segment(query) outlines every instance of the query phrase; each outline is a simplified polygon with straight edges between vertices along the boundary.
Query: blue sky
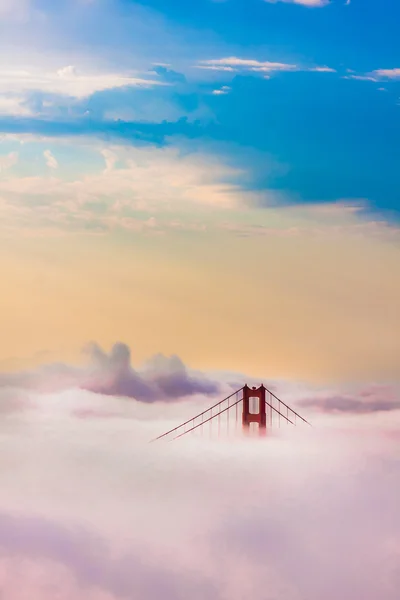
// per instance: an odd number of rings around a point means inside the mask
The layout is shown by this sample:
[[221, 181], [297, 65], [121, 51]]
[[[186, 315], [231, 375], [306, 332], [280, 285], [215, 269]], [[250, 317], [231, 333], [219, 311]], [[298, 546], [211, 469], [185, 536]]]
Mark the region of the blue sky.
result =
[[[6, 50], [16, 45], [11, 36], [22, 39], [29, 29], [28, 43], [17, 48], [25, 61], [30, 46], [41, 61], [62, 68], [71, 62], [77, 70], [98, 69], [138, 74], [157, 83], [144, 89], [135, 85], [117, 86], [105, 90], [95, 84], [92, 91], [74, 99], [66, 86], [65, 93], [41, 87], [40, 80], [27, 91], [22, 82], [23, 102], [31, 114], [1, 116], [0, 123], [2, 131], [63, 136], [91, 135], [135, 145], [140, 141], [186, 147], [207, 144], [224, 154], [225, 160], [246, 163], [250, 171], [246, 184], [260, 190], [264, 186], [285, 193], [287, 202], [363, 201], [388, 219], [397, 219], [400, 211], [397, 172], [400, 156], [400, 74], [396, 70], [400, 64], [400, 43], [397, 37], [396, 3], [354, 0], [350, 3], [333, 1], [323, 6], [305, 6], [301, 3], [240, 0], [186, 2], [177, 0], [107, 1], [98, 0], [90, 2], [21, 3], [26, 19], [17, 19], [16, 8], [5, 12], [4, 32], [10, 31], [10, 39], [3, 42]], [[266, 155], [280, 166], [275, 172], [263, 167]], [[272, 62], [281, 64], [271, 70], [264, 65]], [[252, 159], [249, 167], [247, 157], [250, 150]], [[331, 72], [310, 70], [328, 68]]]

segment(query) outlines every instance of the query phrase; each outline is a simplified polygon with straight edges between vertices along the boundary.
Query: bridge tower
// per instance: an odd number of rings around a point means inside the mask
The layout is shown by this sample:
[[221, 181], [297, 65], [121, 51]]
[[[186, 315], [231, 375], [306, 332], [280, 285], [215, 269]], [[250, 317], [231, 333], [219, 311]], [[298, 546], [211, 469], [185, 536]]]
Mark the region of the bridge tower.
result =
[[242, 423], [244, 432], [248, 433], [250, 429], [250, 424], [254, 423], [258, 424], [258, 431], [259, 435], [264, 436], [266, 435], [266, 389], [263, 384], [258, 388], [255, 387], [251, 388], [246, 385], [243, 388], [243, 404]]

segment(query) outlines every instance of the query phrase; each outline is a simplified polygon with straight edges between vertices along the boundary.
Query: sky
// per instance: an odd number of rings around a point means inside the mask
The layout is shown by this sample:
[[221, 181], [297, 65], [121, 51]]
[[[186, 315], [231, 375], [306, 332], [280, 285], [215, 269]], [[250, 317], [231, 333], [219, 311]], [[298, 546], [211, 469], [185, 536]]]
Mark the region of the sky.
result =
[[[109, 350], [117, 341], [129, 345], [138, 364], [158, 353], [177, 355], [193, 368], [232, 370], [272, 378], [296, 378], [314, 382], [398, 380], [400, 348], [398, 332], [399, 278], [399, 200], [397, 180], [400, 115], [400, 48], [396, 27], [398, 7], [388, 0], [266, 2], [262, 0], [184, 1], [72, 0], [0, 0], [0, 262], [5, 284], [2, 296], [0, 358], [1, 370], [56, 360], [80, 362], [82, 347], [92, 341]], [[236, 342], [252, 334], [251, 344]]]
[[[335, 600], [339, 597], [395, 600], [400, 585], [399, 506], [400, 372], [400, 199], [398, 181], [400, 157], [400, 6], [389, 0], [0, 0], [0, 462], [2, 475], [0, 505], [0, 596], [12, 600], [96, 600], [208, 598], [212, 600]], [[179, 445], [150, 445], [146, 442], [247, 384], [265, 384], [312, 423], [313, 429], [286, 430], [264, 440], [191, 440]]]

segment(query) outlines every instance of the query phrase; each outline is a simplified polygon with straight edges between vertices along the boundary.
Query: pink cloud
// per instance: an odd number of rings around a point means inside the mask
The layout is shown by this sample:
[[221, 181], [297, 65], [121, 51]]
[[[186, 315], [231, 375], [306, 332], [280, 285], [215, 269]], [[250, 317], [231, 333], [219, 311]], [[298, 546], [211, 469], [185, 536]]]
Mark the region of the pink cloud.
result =
[[[267, 440], [216, 444], [205, 439], [180, 443], [151, 445], [139, 443], [143, 422], [67, 420], [54, 403], [40, 403], [39, 410], [31, 414], [19, 413], [11, 423], [0, 422], [2, 445], [2, 493], [0, 497], [0, 587], [7, 600], [47, 600], [57, 597], [67, 600], [120, 600], [135, 598], [174, 600], [187, 599], [229, 600], [277, 598], [281, 600], [335, 600], [351, 596], [365, 600], [397, 600], [400, 581], [399, 464], [397, 460], [398, 439], [378, 436], [377, 432], [309, 430]], [[140, 404], [157, 426], [159, 407]]]
[[87, 347], [86, 352], [89, 358], [89, 365], [80, 368], [60, 363], [45, 365], [35, 371], [10, 373], [0, 373], [0, 388], [7, 388], [45, 393], [78, 388], [102, 395], [127, 397], [146, 402], [152, 402], [158, 400], [168, 400], [191, 396], [196, 394], [215, 395], [220, 389], [218, 384], [200, 373], [190, 372], [178, 356], [166, 357], [160, 353], [148, 361], [142, 370], [136, 370], [131, 366], [131, 350], [126, 344], [116, 343], [108, 354], [98, 344], [92, 343]]
[[302, 399], [299, 403], [305, 407], [313, 407], [320, 411], [327, 413], [337, 413], [364, 414], [395, 411], [400, 410], [400, 389], [394, 386], [372, 385], [370, 387], [364, 388], [352, 393], [339, 393], [332, 395], [327, 395], [325, 392], [316, 396]]

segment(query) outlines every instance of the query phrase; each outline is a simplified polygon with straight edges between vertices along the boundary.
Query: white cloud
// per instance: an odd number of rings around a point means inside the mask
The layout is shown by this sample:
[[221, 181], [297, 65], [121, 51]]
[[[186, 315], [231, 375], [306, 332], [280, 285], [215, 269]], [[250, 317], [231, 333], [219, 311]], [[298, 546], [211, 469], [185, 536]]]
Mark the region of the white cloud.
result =
[[[105, 170], [70, 181], [55, 176], [15, 177], [0, 181], [0, 222], [2, 226], [22, 227], [31, 233], [37, 228], [55, 228], [60, 231], [90, 230], [103, 232], [121, 228], [133, 231], [151, 230], [154, 234], [161, 230], [151, 222], [139, 220], [135, 214], [138, 210], [153, 213], [161, 210], [171, 215], [171, 224], [175, 218], [171, 210], [187, 211], [188, 205], [194, 205], [224, 209], [240, 206], [253, 198], [252, 192], [243, 192], [239, 180], [243, 170], [227, 166], [214, 156], [199, 153], [183, 155], [175, 149], [137, 148], [111, 146], [98, 149], [105, 161]], [[48, 208], [45, 212], [34, 210], [35, 198]], [[91, 209], [100, 202], [104, 209], [100, 212]], [[116, 168], [118, 162], [121, 166]]]
[[[0, 115], [27, 116], [33, 115], [36, 111], [30, 104], [30, 98], [33, 93], [38, 92], [51, 95], [59, 95], [74, 99], [81, 99], [90, 96], [96, 92], [130, 86], [145, 88], [170, 84], [160, 81], [127, 74], [110, 73], [100, 70], [89, 72], [81, 72], [71, 65], [57, 70], [50, 70], [40, 67], [9, 67], [3, 63], [0, 67]], [[42, 104], [43, 108], [56, 107], [56, 102], [44, 100]]]
[[371, 75], [377, 77], [377, 78], [390, 79], [388, 80], [393, 79], [395, 80], [400, 79], [400, 68], [394, 68], [392, 69], [380, 69], [373, 71]]
[[195, 66], [198, 68], [219, 71], [240, 71], [240, 70], [263, 73], [286, 72], [302, 71], [319, 72], [327, 72], [334, 73], [336, 70], [326, 66], [307, 67], [298, 65], [278, 62], [265, 61], [261, 61], [253, 59], [244, 59], [236, 57], [226, 57], [228, 58], [215, 59], [200, 61], [198, 65]]
[[[93, 190], [95, 194], [102, 192], [114, 196], [119, 193], [128, 193], [134, 203], [138, 200], [148, 206], [157, 206], [192, 202], [223, 207], [236, 205], [241, 187], [235, 183], [244, 171], [228, 166], [214, 156], [198, 153], [183, 155], [175, 148], [131, 148], [115, 146], [100, 151], [106, 160], [107, 178], [100, 175], [85, 179], [87, 191], [94, 185]], [[121, 161], [122, 167], [118, 169], [114, 168], [118, 160]], [[229, 181], [233, 183], [220, 183]]]
[[214, 71], [218, 71], [233, 72], [237, 70], [232, 67], [224, 66], [219, 66], [201, 65], [196, 65], [197, 68], [207, 70]]
[[29, 107], [25, 103], [25, 99], [20, 95], [5, 94], [0, 96], [0, 115], [24, 116], [28, 116], [32, 114], [32, 112]]
[[10, 95], [21, 96], [37, 91], [49, 94], [59, 94], [77, 98], [87, 97], [99, 91], [128, 86], [150, 87], [152, 86], [169, 85], [160, 81], [133, 76], [126, 74], [112, 73], [99, 71], [95, 72], [81, 72], [71, 65], [55, 71], [48, 71], [38, 67], [9, 68], [3, 64], [0, 69], [0, 99], [9, 97]]
[[272, 3], [281, 2], [285, 3], [289, 3], [301, 5], [308, 7], [322, 7], [326, 6], [330, 4], [331, 0], [264, 0], [265, 2]]
[[14, 166], [18, 161], [18, 154], [19, 153], [15, 152], [8, 153], [10, 154], [0, 156], [0, 173], [3, 171], [7, 170]]
[[384, 80], [388, 81], [393, 80], [400, 80], [400, 68], [394, 68], [392, 69], [378, 69], [366, 74], [354, 74], [354, 71], [347, 69], [347, 72], [352, 74], [344, 77], [346, 79], [353, 79], [357, 80], [364, 81], [378, 82]]
[[378, 80], [377, 78], [371, 75], [349, 75], [342, 78], [346, 79], [350, 79], [362, 81], [368, 81], [377, 82]]
[[[373, 221], [362, 216], [367, 202], [346, 201], [330, 204], [287, 207], [287, 197], [267, 190], [255, 192], [243, 189], [241, 181], [247, 177], [247, 170], [229, 166], [212, 154], [193, 153], [184, 155], [174, 148], [136, 148], [121, 146], [97, 147], [88, 140], [87, 144], [104, 158], [105, 169], [68, 180], [56, 175], [28, 177], [9, 176], [0, 181], [0, 223], [2, 230], [18, 231], [23, 235], [56, 235], [80, 232], [102, 234], [116, 230], [159, 235], [169, 230], [204, 231], [229, 231], [235, 236], [274, 236], [347, 234], [399, 240], [399, 229], [383, 221]], [[257, 222], [242, 222], [243, 210], [262, 205], [276, 208], [277, 227]], [[35, 140], [28, 136], [6, 136], [7, 141], [54, 143], [54, 140], [44, 139]], [[216, 219], [210, 219], [210, 209], [223, 210]], [[11, 166], [16, 156], [3, 157], [4, 164]], [[36, 210], [38, 201], [45, 210]]]
[[224, 95], [228, 94], [231, 90], [232, 89], [228, 86], [223, 86], [219, 89], [213, 90], [212, 94], [215, 95]]
[[228, 57], [226, 58], [216, 59], [201, 61], [198, 66], [201, 68], [211, 68], [217, 70], [222, 70], [238, 68], [264, 72], [283, 71], [292, 71], [297, 69], [296, 65], [266, 61], [261, 61], [250, 59], [243, 59], [235, 57]]
[[65, 67], [58, 70], [57, 73], [59, 77], [68, 79], [69, 77], [73, 77], [77, 75], [77, 72], [75, 67], [71, 65]]
[[102, 148], [101, 153], [104, 158], [106, 167], [106, 172], [112, 171], [112, 170], [118, 161], [118, 155], [114, 152], [108, 149], [103, 149]]
[[323, 66], [325, 67], [317, 67], [309, 68], [308, 70], [311, 72], [319, 72], [324, 73], [322, 72], [330, 73], [334, 73], [338, 72], [334, 69], [329, 67]]
[[50, 150], [44, 150], [43, 155], [46, 160], [46, 164], [49, 168], [53, 169], [57, 169], [59, 165], [58, 166], [58, 162], [55, 158]]

